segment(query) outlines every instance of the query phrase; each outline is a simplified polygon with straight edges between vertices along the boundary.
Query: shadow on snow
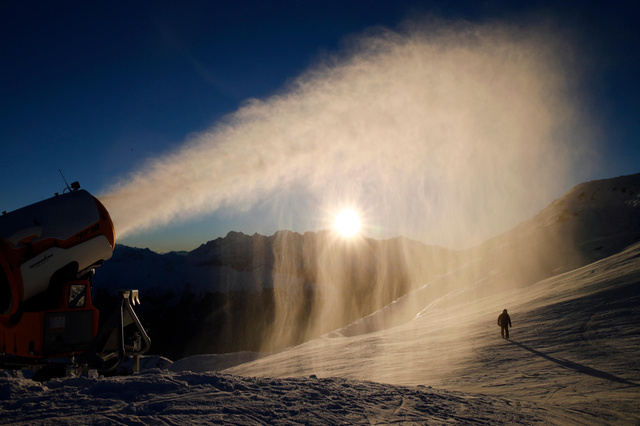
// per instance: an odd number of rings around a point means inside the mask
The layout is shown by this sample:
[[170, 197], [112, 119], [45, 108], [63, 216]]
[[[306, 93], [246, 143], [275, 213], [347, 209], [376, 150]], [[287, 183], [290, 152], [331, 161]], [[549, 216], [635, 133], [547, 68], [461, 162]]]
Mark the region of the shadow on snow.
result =
[[513, 340], [509, 340], [509, 343], [516, 345], [534, 354], [557, 364], [561, 366], [578, 372], [584, 374], [603, 379], [636, 387], [640, 387], [640, 384], [627, 380], [606, 372], [599, 370], [574, 362], [559, 358], [554, 357], [534, 349], [519, 342]]

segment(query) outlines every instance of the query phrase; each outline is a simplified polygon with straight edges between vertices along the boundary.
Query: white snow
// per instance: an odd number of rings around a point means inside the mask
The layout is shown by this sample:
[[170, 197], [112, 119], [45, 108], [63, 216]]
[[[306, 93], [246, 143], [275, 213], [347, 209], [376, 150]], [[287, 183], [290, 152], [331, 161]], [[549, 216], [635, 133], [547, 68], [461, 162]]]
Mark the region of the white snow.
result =
[[[190, 423], [259, 424], [300, 424], [479, 423], [634, 424], [640, 421], [640, 334], [640, 243], [622, 252], [587, 266], [525, 287], [477, 299], [465, 297], [465, 291], [454, 291], [426, 309], [419, 310], [411, 321], [373, 333], [361, 333], [349, 327], [287, 350], [266, 356], [248, 353], [189, 357], [162, 369], [151, 368], [136, 376], [100, 378], [78, 377], [38, 383], [19, 377], [0, 377], [0, 406], [3, 424], [171, 424]], [[513, 321], [511, 340], [502, 340], [495, 322], [498, 314], [507, 306]]]
[[[515, 248], [497, 238], [485, 264], [475, 257], [458, 269], [438, 277], [386, 307], [346, 327], [297, 346], [272, 354], [243, 353], [193, 356], [174, 362], [147, 356], [142, 374], [109, 378], [85, 376], [38, 383], [5, 371], [0, 379], [0, 424], [41, 424], [383, 424], [398, 423], [431, 424], [457, 423], [640, 424], [640, 233], [637, 213], [596, 221], [598, 214], [590, 214], [583, 222], [582, 252], [592, 254], [593, 263], [574, 269], [560, 261], [547, 263], [561, 274], [517, 286], [504, 285], [520, 265], [501, 265], [492, 261]], [[516, 228], [523, 242], [538, 229], [567, 222], [556, 214], [588, 216], [579, 203], [597, 197], [592, 183], [577, 188], [586, 194], [560, 200], [532, 220]], [[495, 319], [507, 307], [513, 322], [510, 341], [502, 339]], [[610, 190], [608, 205], [626, 205], [632, 191], [619, 185]], [[608, 225], [592, 248], [589, 227]], [[559, 248], [543, 245], [552, 254]]]
[[515, 421], [532, 422], [541, 420], [530, 404], [520, 403], [485, 395], [474, 395], [425, 387], [406, 387], [337, 378], [250, 378], [217, 373], [171, 373], [159, 370], [151, 370], [142, 374], [128, 378], [90, 379], [85, 377], [50, 381], [43, 384], [17, 379], [3, 379], [0, 383], [3, 424], [170, 424], [235, 424], [244, 425], [267, 424], [384, 424], [396, 422], [434, 423], [471, 422], [507, 423]]
[[[537, 404], [550, 422], [556, 417], [574, 422], [637, 422], [640, 418], [640, 337], [638, 330], [640, 319], [640, 243], [624, 252], [574, 271], [537, 283], [527, 288], [469, 301], [460, 293], [452, 294], [448, 303], [432, 306], [409, 323], [380, 332], [347, 337], [325, 337], [275, 355], [227, 370], [235, 374], [280, 376], [316, 374], [320, 376], [334, 376], [404, 385], [428, 385], [441, 389], [478, 393]], [[496, 319], [504, 307], [509, 307], [513, 323], [510, 342], [500, 339]]]

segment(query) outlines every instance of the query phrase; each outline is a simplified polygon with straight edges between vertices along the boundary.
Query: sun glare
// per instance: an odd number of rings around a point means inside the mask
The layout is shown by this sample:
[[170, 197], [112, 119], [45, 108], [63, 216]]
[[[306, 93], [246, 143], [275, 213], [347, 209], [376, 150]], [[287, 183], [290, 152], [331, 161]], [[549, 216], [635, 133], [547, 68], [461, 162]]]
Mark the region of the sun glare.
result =
[[336, 216], [334, 224], [336, 229], [340, 234], [344, 236], [349, 237], [353, 236], [359, 232], [360, 228], [360, 220], [357, 213], [354, 210], [348, 209], [340, 211]]

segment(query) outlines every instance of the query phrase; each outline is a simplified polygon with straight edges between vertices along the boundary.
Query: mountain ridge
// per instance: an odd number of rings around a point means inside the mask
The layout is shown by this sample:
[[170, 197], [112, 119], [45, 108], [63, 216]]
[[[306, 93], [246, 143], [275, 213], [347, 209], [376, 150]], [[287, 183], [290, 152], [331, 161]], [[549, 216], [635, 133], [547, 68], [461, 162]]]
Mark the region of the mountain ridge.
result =
[[[113, 256], [96, 274], [97, 302], [107, 300], [110, 289], [128, 287], [140, 289], [143, 302], [141, 316], [154, 330], [168, 330], [186, 341], [184, 345], [176, 345], [167, 337], [154, 339], [154, 350], [173, 359], [193, 354], [265, 349], [264, 340], [277, 337], [281, 340], [266, 349], [276, 350], [346, 326], [392, 304], [407, 294], [418, 291], [415, 306], [393, 320], [369, 324], [364, 330], [391, 326], [408, 320], [421, 309], [454, 289], [473, 292], [478, 298], [494, 294], [508, 287], [520, 288], [588, 264], [620, 251], [640, 239], [640, 174], [579, 184], [528, 220], [524, 221], [511, 230], [470, 249], [457, 251], [431, 246], [403, 237], [381, 240], [366, 238], [345, 240], [328, 231], [299, 233], [282, 230], [271, 236], [249, 235], [232, 231], [187, 253], [157, 254], [148, 249], [139, 249], [118, 245]], [[467, 282], [477, 282], [472, 289], [459, 287]], [[187, 348], [181, 352], [171, 349], [177, 346]], [[486, 280], [487, 275], [500, 278]]]

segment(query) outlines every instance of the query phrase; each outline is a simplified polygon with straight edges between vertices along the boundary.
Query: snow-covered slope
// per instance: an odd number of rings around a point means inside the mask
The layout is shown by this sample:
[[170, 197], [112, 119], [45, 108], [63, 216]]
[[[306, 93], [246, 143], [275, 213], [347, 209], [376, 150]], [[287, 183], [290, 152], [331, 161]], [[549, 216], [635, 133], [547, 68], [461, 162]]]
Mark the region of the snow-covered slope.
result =
[[[455, 252], [400, 238], [383, 241], [363, 238], [349, 244], [338, 241], [327, 232], [299, 234], [283, 230], [269, 237], [230, 232], [226, 237], [207, 242], [191, 252], [160, 254], [144, 249], [118, 246], [109, 262], [99, 269], [94, 280], [97, 305], [123, 287], [139, 288], [142, 300], [141, 317], [154, 338], [153, 351], [175, 359], [194, 354], [251, 350], [274, 350], [293, 345], [340, 327], [371, 313], [406, 293], [415, 290], [418, 294], [387, 306], [385, 315], [375, 315], [353, 326], [349, 333], [356, 328], [370, 330], [398, 325], [411, 319], [418, 311], [456, 290], [476, 299], [501, 292], [508, 288], [522, 288], [552, 276], [569, 271], [616, 253], [640, 239], [640, 174], [580, 184], [532, 218], [506, 233], [471, 249]], [[290, 311], [282, 310], [283, 298]], [[407, 310], [408, 299], [414, 305]], [[165, 339], [165, 333], [176, 337]]]
[[[461, 254], [453, 269], [427, 280], [425, 284], [378, 311], [347, 326], [277, 353], [245, 353], [190, 356], [163, 368], [151, 368], [134, 377], [57, 379], [41, 384], [7, 374], [0, 379], [0, 407], [3, 424], [137, 424], [215, 423], [234, 424], [327, 424], [452, 423], [638, 424], [640, 420], [640, 305], [640, 193], [637, 176], [583, 184], [511, 232]], [[513, 322], [510, 341], [502, 339], [495, 318], [507, 307]]]
[[[623, 252], [574, 271], [492, 297], [469, 301], [460, 293], [450, 295], [420, 312], [413, 320], [402, 325], [377, 332], [346, 337], [334, 333], [258, 360], [258, 354], [247, 353], [189, 357], [162, 369], [148, 369], [138, 376], [56, 379], [42, 384], [18, 377], [0, 377], [0, 406], [3, 424], [165, 424], [190, 423], [261, 424], [388, 424], [397, 422], [425, 424], [461, 423], [636, 424], [640, 419], [640, 333], [640, 243]], [[513, 316], [512, 340], [501, 340], [494, 318], [506, 306]], [[206, 371], [227, 367], [233, 360], [241, 364], [222, 372]]]
[[2, 410], [2, 423], [14, 425], [67, 424], [131, 425], [135, 424], [164, 425], [191, 424], [258, 425], [282, 424], [287, 425], [331, 425], [408, 423], [413, 424], [487, 423], [496, 424], [540, 422], [549, 419], [535, 405], [486, 395], [475, 395], [426, 387], [405, 387], [337, 378], [253, 378], [214, 373], [174, 373], [157, 370], [151, 370], [140, 375], [126, 378], [79, 378], [56, 380], [41, 384], [21, 379], [0, 379], [0, 406]]
[[[567, 273], [521, 288], [478, 299], [470, 299], [462, 292], [452, 292], [423, 310], [409, 323], [377, 332], [343, 337], [340, 331], [273, 355], [225, 370], [238, 375], [279, 377], [317, 375], [322, 378], [335, 376], [401, 385], [427, 385], [443, 389], [482, 393], [523, 402], [539, 404], [541, 411], [556, 417], [559, 422], [636, 422], [640, 420], [640, 268], [640, 244], [636, 244], [621, 253]], [[503, 308], [508, 308], [513, 322], [511, 340], [502, 340], [495, 320]]]

